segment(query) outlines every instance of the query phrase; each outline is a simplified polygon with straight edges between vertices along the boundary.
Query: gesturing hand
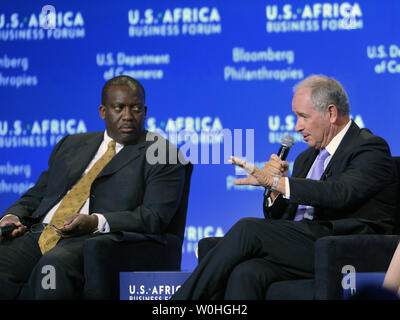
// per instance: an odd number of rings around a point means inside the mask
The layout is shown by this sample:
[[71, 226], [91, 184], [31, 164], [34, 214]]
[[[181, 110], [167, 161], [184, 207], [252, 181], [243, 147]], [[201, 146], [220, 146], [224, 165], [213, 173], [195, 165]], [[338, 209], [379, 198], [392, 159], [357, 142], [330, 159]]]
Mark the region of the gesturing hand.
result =
[[267, 187], [271, 185], [272, 181], [272, 176], [265, 168], [265, 167], [261, 170], [252, 164], [246, 162], [236, 157], [232, 156], [229, 162], [244, 169], [247, 173], [247, 178], [243, 178], [234, 180], [234, 184], [239, 185], [245, 185], [262, 186]]

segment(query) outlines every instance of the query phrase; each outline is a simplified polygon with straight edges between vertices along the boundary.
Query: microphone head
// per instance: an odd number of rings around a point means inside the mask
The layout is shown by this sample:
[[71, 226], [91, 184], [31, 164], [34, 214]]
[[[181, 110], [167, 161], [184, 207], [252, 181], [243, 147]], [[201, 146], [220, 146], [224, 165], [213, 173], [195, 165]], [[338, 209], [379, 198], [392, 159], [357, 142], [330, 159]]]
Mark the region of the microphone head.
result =
[[283, 145], [289, 148], [291, 148], [293, 146], [294, 142], [294, 140], [292, 136], [287, 135], [283, 137], [281, 141], [281, 145]]

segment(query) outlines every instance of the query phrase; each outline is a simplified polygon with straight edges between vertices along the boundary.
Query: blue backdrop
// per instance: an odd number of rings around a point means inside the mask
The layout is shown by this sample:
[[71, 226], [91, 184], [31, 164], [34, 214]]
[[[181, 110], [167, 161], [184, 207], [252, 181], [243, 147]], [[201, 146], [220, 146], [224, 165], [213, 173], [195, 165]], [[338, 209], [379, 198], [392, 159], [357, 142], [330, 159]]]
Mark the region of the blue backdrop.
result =
[[[348, 92], [353, 119], [362, 127], [367, 127], [388, 141], [394, 155], [400, 155], [396, 124], [399, 120], [400, 82], [399, 0], [340, 1], [275, 1], [263, 0], [241, 1], [197, 0], [143, 1], [13, 1], [1, 1], [0, 13], [0, 213], [22, 195], [46, 168], [49, 155], [56, 142], [64, 135], [81, 132], [104, 130], [104, 124], [98, 114], [102, 85], [111, 77], [122, 74], [132, 75], [144, 84], [148, 109], [146, 128], [170, 136], [172, 132], [186, 130], [200, 135], [211, 131], [236, 133], [235, 142], [241, 137], [242, 155], [254, 160], [259, 167], [277, 150], [283, 134], [291, 134], [296, 140], [287, 160], [291, 161], [307, 146], [294, 131], [295, 118], [291, 111], [292, 86], [310, 74], [326, 74], [339, 80]], [[262, 217], [262, 189], [233, 186], [233, 180], [237, 175], [233, 166], [225, 163], [227, 157], [223, 148], [230, 143], [221, 144], [221, 154], [212, 161], [213, 151], [206, 157], [204, 141], [185, 155], [195, 164], [190, 195], [182, 265], [183, 270], [192, 270], [197, 263], [195, 252], [198, 240], [206, 236], [222, 235], [240, 218], [249, 216]]]

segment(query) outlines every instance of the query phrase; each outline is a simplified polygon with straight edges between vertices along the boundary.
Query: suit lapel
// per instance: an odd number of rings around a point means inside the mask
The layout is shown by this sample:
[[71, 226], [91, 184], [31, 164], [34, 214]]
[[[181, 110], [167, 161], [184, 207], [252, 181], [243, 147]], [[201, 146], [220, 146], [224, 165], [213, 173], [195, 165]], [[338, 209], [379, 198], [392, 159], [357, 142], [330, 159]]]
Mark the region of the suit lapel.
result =
[[82, 175], [85, 170], [95, 155], [99, 148], [103, 140], [104, 132], [100, 132], [92, 136], [87, 139], [80, 144], [75, 147], [73, 153], [66, 161], [67, 169], [68, 173], [67, 186], [68, 190], [73, 184], [75, 184]]
[[[348, 152], [347, 150], [352, 147], [352, 142], [355, 137], [357, 137], [360, 129], [353, 121], [347, 132], [343, 138], [338, 148], [330, 161], [321, 178], [321, 180], [325, 180], [331, 174], [331, 169], [335, 163], [342, 158], [342, 156]], [[310, 147], [304, 155], [303, 165], [295, 172], [293, 172], [293, 177], [305, 178], [319, 152], [319, 151]], [[297, 211], [298, 204], [293, 203], [288, 210], [287, 216], [284, 216], [288, 219], [293, 220]], [[314, 217], [318, 216], [319, 208], [315, 208]]]
[[330, 176], [332, 167], [339, 161], [348, 153], [348, 148], [349, 150], [352, 146], [352, 141], [358, 136], [360, 129], [351, 119], [352, 122], [349, 128], [338, 147], [323, 174], [321, 180], [325, 180], [326, 178]]
[[[322, 174], [323, 179], [330, 175], [331, 169], [336, 162], [341, 160], [344, 155], [348, 153], [348, 149], [352, 147], [352, 141], [358, 136], [360, 129], [352, 120], [352, 122], [348, 130], [341, 142], [325, 170], [323, 176]], [[302, 161], [303, 165], [301, 166], [297, 166], [296, 171], [293, 172], [293, 177], [305, 178], [309, 171], [319, 152], [317, 149], [310, 148], [304, 153]]]
[[145, 144], [141, 144], [139, 145], [130, 145], [124, 146], [124, 148], [116, 155], [113, 158], [103, 169], [96, 178], [97, 179], [101, 177], [115, 173], [128, 163], [138, 158], [145, 150]]
[[96, 179], [108, 175], [115, 173], [128, 163], [138, 158], [142, 153], [146, 152], [146, 145], [149, 143], [146, 141], [147, 131], [144, 131], [140, 137], [137, 144], [131, 145], [127, 145], [119, 152], [113, 158], [103, 169], [99, 174]]
[[302, 159], [303, 165], [301, 166], [297, 166], [296, 171], [293, 172], [293, 177], [304, 178], [306, 177], [314, 161], [318, 154], [318, 150], [317, 150], [313, 148], [309, 148], [304, 155], [304, 159]]
[[[302, 158], [298, 160], [303, 165], [296, 165], [294, 168], [292, 176], [298, 178], [306, 178], [307, 175], [314, 161], [318, 154], [318, 150], [317, 150], [313, 148], [309, 148], [302, 154]], [[284, 219], [293, 220], [295, 216], [297, 211], [298, 205], [297, 203], [290, 203], [290, 207], [289, 205], [287, 212], [281, 217]]]
[[[74, 148], [73, 153], [65, 160], [68, 172], [68, 176], [66, 190], [69, 190], [81, 177], [83, 173], [96, 154], [104, 138], [104, 132], [100, 132], [90, 137]], [[106, 175], [113, 174], [129, 162], [139, 157], [146, 149], [145, 133], [136, 145], [127, 145], [107, 164], [99, 174], [96, 179]]]

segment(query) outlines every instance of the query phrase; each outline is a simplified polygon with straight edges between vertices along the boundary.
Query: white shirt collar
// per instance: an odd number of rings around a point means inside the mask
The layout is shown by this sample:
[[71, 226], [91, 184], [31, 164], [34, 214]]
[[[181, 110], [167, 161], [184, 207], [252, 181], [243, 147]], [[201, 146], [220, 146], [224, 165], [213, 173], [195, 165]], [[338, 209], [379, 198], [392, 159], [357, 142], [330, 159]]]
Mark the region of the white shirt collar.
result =
[[[106, 129], [104, 132], [104, 136], [103, 143], [106, 145], [104, 146], [108, 146], [108, 143], [113, 140], [108, 134]], [[125, 146], [121, 144], [119, 144], [121, 143], [116, 142], [116, 153], [117, 153]]]
[[349, 121], [343, 129], [333, 138], [325, 148], [329, 153], [331, 157], [334, 153], [335, 153], [342, 140], [344, 136], [347, 132], [351, 124], [351, 120], [349, 120]]

